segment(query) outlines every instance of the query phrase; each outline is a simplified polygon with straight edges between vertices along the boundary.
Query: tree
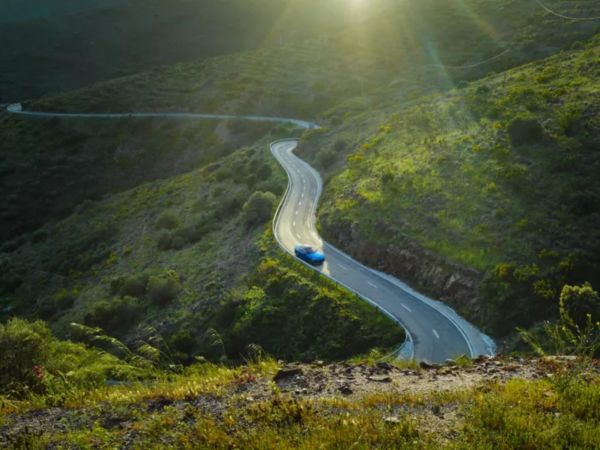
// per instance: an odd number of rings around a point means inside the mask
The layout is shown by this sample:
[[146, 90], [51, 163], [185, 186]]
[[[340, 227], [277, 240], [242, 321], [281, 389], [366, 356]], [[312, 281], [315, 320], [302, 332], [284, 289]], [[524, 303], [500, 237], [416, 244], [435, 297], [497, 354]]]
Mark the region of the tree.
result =
[[276, 199], [275, 195], [270, 192], [255, 191], [250, 197], [243, 206], [242, 211], [245, 223], [249, 226], [256, 226], [270, 219]]

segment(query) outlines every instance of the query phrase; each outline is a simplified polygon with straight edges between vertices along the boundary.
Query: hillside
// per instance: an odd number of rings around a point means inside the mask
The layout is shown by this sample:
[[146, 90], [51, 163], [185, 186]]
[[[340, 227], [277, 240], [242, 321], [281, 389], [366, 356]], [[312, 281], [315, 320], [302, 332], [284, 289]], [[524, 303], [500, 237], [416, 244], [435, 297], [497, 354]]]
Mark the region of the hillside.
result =
[[71, 90], [96, 82], [172, 64], [193, 61], [243, 51], [276, 47], [289, 40], [298, 40], [366, 18], [371, 11], [377, 12], [386, 7], [387, 0], [374, 4], [360, 15], [348, 16], [339, 13], [340, 5], [347, 6], [346, 0], [336, 0], [327, 2], [287, 0], [242, 0], [224, 1], [202, 0], [106, 0], [96, 1], [44, 0], [4, 0], [0, 6], [0, 41], [4, 44], [0, 59], [3, 70], [0, 76], [0, 104], [38, 97], [44, 94]]
[[[386, 318], [372, 314], [373, 308], [333, 284], [314, 278], [313, 274], [280, 253], [265, 225], [272, 217], [277, 195], [282, 194], [286, 182], [284, 176], [267, 155], [269, 142], [274, 137], [266, 137], [251, 147], [242, 148], [225, 157], [216, 157], [211, 164], [179, 176], [144, 184], [97, 202], [84, 202], [67, 219], [41, 227], [24, 242], [1, 258], [5, 318], [15, 314], [45, 318], [62, 336], [69, 335], [71, 322], [86, 323], [131, 342], [146, 334], [150, 324], [181, 353], [182, 362], [200, 354], [215, 359], [223, 357], [237, 359], [248, 344], [258, 344], [276, 357], [297, 359], [326, 358], [337, 359], [368, 351], [372, 347], [393, 347], [403, 342], [402, 330]], [[222, 343], [217, 353], [210, 349], [216, 336]], [[282, 322], [288, 322], [288, 327], [273, 334]]]
[[[400, 5], [382, 0], [365, 9], [342, 8], [332, 11], [329, 7], [312, 26], [317, 28], [328, 21], [337, 24], [316, 36], [308, 32], [309, 14], [298, 4], [290, 5], [277, 27], [285, 27], [290, 20], [309, 34], [283, 41], [283, 46], [264, 46], [257, 50], [212, 58], [198, 62], [176, 65], [113, 80], [80, 90], [25, 102], [24, 106], [35, 110], [97, 112], [120, 111], [183, 111], [278, 115], [318, 120], [323, 125], [330, 125], [362, 114], [363, 128], [385, 119], [386, 106], [414, 101], [425, 93], [447, 90], [455, 84], [552, 54], [576, 41], [589, 38], [598, 27], [592, 22], [566, 22], [543, 11], [532, 2], [491, 3], [478, 0], [469, 0], [467, 12], [461, 3], [434, 0]], [[0, 237], [7, 239], [40, 226], [45, 218], [62, 217], [81, 201], [134, 186], [139, 182], [191, 169], [207, 159], [195, 155], [195, 141], [219, 150], [252, 143], [267, 130], [240, 130], [243, 126], [186, 123], [135, 121], [117, 123], [42, 121], [21, 120], [0, 113], [0, 128], [5, 139], [0, 142], [0, 178], [6, 190], [8, 202], [1, 204]], [[32, 214], [31, 203], [36, 203], [40, 191], [52, 195], [41, 206], [43, 214]], [[131, 165], [124, 161], [120, 171], [110, 164], [111, 159], [131, 160], [132, 156], [142, 164]], [[345, 101], [345, 106], [334, 116], [325, 116], [325, 112]], [[581, 12], [577, 2], [569, 2], [564, 11]], [[478, 44], [466, 47], [456, 44], [466, 39]], [[78, 169], [92, 161], [94, 165], [83, 172]], [[395, 25], [399, 20], [407, 25], [399, 28]], [[169, 146], [168, 156], [160, 147]], [[482, 27], [475, 17], [489, 25]], [[552, 32], [558, 27], [563, 31], [559, 34]], [[103, 168], [97, 174], [93, 167]]]
[[353, 116], [343, 106], [330, 113], [331, 118], [346, 117], [340, 125], [306, 133], [302, 153], [329, 174], [319, 215], [323, 236], [370, 265], [392, 272], [456, 306], [459, 311], [497, 336], [511, 331], [516, 326], [530, 325], [537, 320], [555, 317], [559, 312], [556, 300], [563, 284], [589, 282], [598, 286], [600, 239], [598, 232], [600, 193], [597, 177], [599, 167], [600, 55], [598, 37], [580, 49], [563, 52], [551, 58], [483, 78], [442, 95], [433, 95], [405, 106], [385, 105], [373, 119], [360, 114]]

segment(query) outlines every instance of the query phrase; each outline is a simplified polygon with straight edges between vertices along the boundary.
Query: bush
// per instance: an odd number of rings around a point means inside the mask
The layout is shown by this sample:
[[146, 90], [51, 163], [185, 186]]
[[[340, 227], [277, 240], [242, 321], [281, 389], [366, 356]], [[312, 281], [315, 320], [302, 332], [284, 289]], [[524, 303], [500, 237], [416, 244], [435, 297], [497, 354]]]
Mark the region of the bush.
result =
[[100, 327], [109, 332], [118, 331], [131, 326], [140, 318], [144, 311], [143, 304], [136, 298], [127, 296], [122, 298], [115, 298], [101, 301], [93, 305], [91, 311], [86, 314], [84, 321], [86, 325]]
[[600, 296], [592, 287], [590, 283], [586, 283], [580, 286], [565, 285], [560, 295], [560, 306], [564, 309], [577, 325], [581, 327], [585, 326], [588, 316], [590, 316], [592, 322], [596, 323], [600, 322]]
[[144, 274], [136, 275], [124, 277], [120, 277], [111, 281], [111, 294], [115, 295], [118, 294], [122, 297], [128, 296], [138, 298], [144, 297], [146, 290], [146, 286], [148, 279], [148, 275]]
[[265, 192], [257, 191], [252, 194], [248, 200], [243, 206], [242, 211], [245, 223], [249, 226], [254, 226], [265, 222], [271, 218], [274, 204], [275, 204], [276, 198], [274, 194], [270, 192]]
[[342, 140], [343, 139], [338, 139], [334, 144], [334, 148], [333, 146], [334, 151], [339, 153], [340, 152], [344, 151], [346, 149], [347, 145], [346, 141]]
[[36, 230], [32, 235], [31, 239], [33, 243], [41, 243], [47, 240], [48, 236], [48, 231], [44, 230], [39, 229], [41, 230]]
[[156, 228], [161, 229], [172, 230], [178, 227], [180, 223], [179, 218], [176, 212], [172, 210], [164, 210], [158, 217], [156, 221]]
[[335, 161], [337, 157], [337, 155], [336, 151], [329, 149], [323, 151], [319, 153], [317, 162], [322, 168], [326, 169], [330, 167]]
[[240, 207], [242, 207], [247, 197], [244, 193], [236, 193], [221, 199], [217, 205], [215, 205], [215, 217], [219, 219], [224, 219], [230, 217], [235, 213], [239, 211]]
[[530, 118], [524, 118], [516, 118], [511, 121], [508, 127], [508, 131], [511, 142], [515, 145], [529, 144], [541, 141], [543, 137], [543, 130], [540, 124], [536, 119]]
[[6, 325], [0, 324], [0, 392], [18, 397], [24, 395], [29, 391], [38, 392], [43, 389], [43, 368], [46, 364], [50, 350], [49, 344], [52, 337], [51, 333], [45, 323], [38, 321], [30, 323], [18, 318], [13, 318]]
[[161, 275], [151, 276], [148, 281], [147, 288], [147, 293], [149, 300], [160, 305], [164, 305], [175, 299], [181, 290], [181, 286], [179, 277], [175, 271], [168, 271]]
[[163, 229], [158, 232], [157, 238], [157, 246], [160, 250], [165, 251], [172, 249], [173, 239], [172, 233], [169, 230]]
[[272, 170], [270, 166], [268, 164], [264, 163], [257, 169], [256, 174], [259, 180], [264, 180], [268, 179], [271, 175], [272, 174]]

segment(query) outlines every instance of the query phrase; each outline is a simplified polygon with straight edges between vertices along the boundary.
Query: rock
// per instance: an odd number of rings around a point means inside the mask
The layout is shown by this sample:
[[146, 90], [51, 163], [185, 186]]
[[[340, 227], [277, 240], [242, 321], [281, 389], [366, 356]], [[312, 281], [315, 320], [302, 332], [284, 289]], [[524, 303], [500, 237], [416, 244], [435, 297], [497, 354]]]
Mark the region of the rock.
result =
[[312, 365], [316, 367], [322, 367], [326, 364], [321, 360], [317, 360], [313, 362]]
[[438, 366], [440, 365], [430, 363], [426, 361], [421, 361], [419, 364], [419, 366], [423, 369], [432, 369], [440, 367]]
[[349, 385], [347, 384], [343, 384], [345, 385], [342, 385], [338, 388], [339, 392], [343, 394], [344, 395], [349, 395], [353, 393], [353, 392]]
[[393, 370], [394, 366], [386, 362], [378, 362], [377, 364], [376, 362], [376, 367], [381, 370], [388, 371]]
[[376, 375], [370, 375], [368, 378], [368, 380], [378, 382], [390, 382], [393, 380], [387, 375], [380, 375], [374, 374]]
[[173, 401], [169, 399], [162, 398], [158, 398], [158, 399], [152, 401], [148, 403], [148, 412], [162, 411], [164, 408], [173, 404]]
[[401, 422], [401, 421], [398, 417], [394, 416], [392, 416], [384, 418], [384, 422], [388, 424], [397, 424]]
[[303, 372], [302, 368], [298, 367], [285, 367], [280, 369], [274, 377], [273, 380], [276, 382], [289, 378], [294, 376], [303, 374]]
[[443, 414], [439, 405], [433, 405], [432, 408], [432, 413], [436, 416], [442, 418], [443, 418]]

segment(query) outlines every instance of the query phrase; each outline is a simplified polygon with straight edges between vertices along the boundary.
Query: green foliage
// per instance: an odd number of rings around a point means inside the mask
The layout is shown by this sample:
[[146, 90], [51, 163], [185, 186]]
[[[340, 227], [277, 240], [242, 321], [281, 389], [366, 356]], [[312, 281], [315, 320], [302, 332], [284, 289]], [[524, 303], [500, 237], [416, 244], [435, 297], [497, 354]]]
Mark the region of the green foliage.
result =
[[100, 327], [109, 332], [121, 331], [124, 329], [128, 329], [136, 325], [139, 319], [144, 314], [144, 305], [139, 299], [134, 297], [124, 296], [100, 301], [93, 304], [90, 310], [85, 316], [85, 322], [87, 325]]
[[544, 324], [545, 337], [548, 341], [547, 348], [530, 333], [524, 330], [520, 330], [521, 337], [539, 354], [544, 355], [549, 352], [561, 355], [574, 355], [586, 358], [598, 357], [600, 353], [600, 298], [589, 283], [579, 286], [564, 285], [560, 297], [560, 317], [557, 322]]
[[146, 287], [148, 297], [150, 301], [159, 305], [163, 306], [172, 301], [176, 298], [181, 290], [181, 285], [179, 277], [176, 272], [171, 270], [161, 274], [150, 276]]
[[590, 283], [586, 283], [580, 286], [573, 286], [565, 285], [560, 295], [560, 307], [563, 314], [571, 318], [574, 324], [580, 326], [584, 326], [590, 320], [595, 323], [600, 322], [600, 296], [592, 287]]
[[128, 296], [138, 298], [142, 298], [146, 292], [146, 287], [148, 280], [148, 275], [144, 273], [142, 274], [128, 276], [118, 277], [111, 280], [110, 289], [112, 295]]
[[489, 393], [474, 396], [472, 406], [466, 408], [465, 427], [457, 443], [465, 448], [517, 448], [546, 449], [579, 448], [597, 448], [600, 444], [600, 434], [598, 430], [598, 409], [594, 406], [600, 398], [600, 386], [596, 379], [589, 384], [582, 381], [575, 382], [563, 390], [554, 388], [548, 382], [538, 381], [512, 380], [505, 385], [494, 385]]
[[512, 143], [515, 145], [520, 145], [537, 143], [541, 141], [543, 137], [543, 130], [540, 124], [535, 118], [526, 118], [519, 117], [512, 119], [508, 126], [508, 133]]
[[61, 401], [71, 390], [100, 388], [108, 379], [117, 380], [132, 380], [151, 375], [149, 371], [131, 365], [109, 354], [68, 341], [60, 341], [54, 337], [45, 323], [40, 321], [30, 322], [15, 318], [4, 324], [0, 324], [0, 394], [15, 398], [21, 398], [34, 394], [41, 394], [45, 403], [51, 405]]
[[0, 324], [0, 393], [15, 396], [25, 395], [28, 391], [39, 392], [43, 389], [43, 368], [49, 358], [51, 333], [45, 324], [40, 321], [30, 323], [15, 317], [5, 324]]
[[[394, 104], [380, 108], [376, 118], [350, 112], [345, 123], [324, 134], [319, 134], [302, 144], [304, 154], [319, 162], [318, 149], [332, 148], [337, 138], [359, 144], [347, 155], [345, 168], [328, 170], [323, 201], [319, 209], [321, 233], [330, 242], [340, 245], [367, 264], [385, 261], [389, 270], [438, 296], [461, 296], [478, 297], [480, 308], [460, 312], [495, 336], [514, 332], [514, 326], [528, 326], [537, 321], [559, 317], [558, 299], [562, 286], [588, 280], [594, 285], [598, 282], [600, 239], [597, 223], [600, 188], [594, 168], [598, 165], [597, 120], [592, 118], [599, 106], [598, 71], [588, 67], [590, 60], [595, 67], [600, 55], [595, 41], [590, 41], [584, 49], [569, 52], [477, 80], [460, 89], [417, 99], [400, 111]], [[450, 273], [467, 266], [481, 273], [463, 272], [474, 283], [471, 292], [449, 292], [442, 279], [433, 283], [427, 274], [430, 263]], [[506, 276], [498, 276], [494, 269], [507, 263], [511, 265]], [[405, 258], [410, 258], [404, 265], [390, 262]], [[575, 74], [573, 67], [580, 67], [584, 75]]]
[[[308, 360], [316, 358], [339, 359], [366, 352], [375, 346], [385, 348], [399, 345], [403, 340], [402, 329], [361, 300], [324, 281], [317, 281], [310, 273], [295, 264], [291, 266], [282, 260], [266, 259], [259, 266], [255, 274], [248, 282], [248, 286], [244, 292], [234, 291], [222, 306], [219, 320], [224, 330], [231, 330], [224, 334], [225, 349], [232, 358], [242, 354], [249, 343], [259, 344], [266, 352], [279, 358]], [[284, 322], [288, 325], [283, 328], [277, 325]]]
[[243, 206], [242, 210], [243, 218], [247, 226], [252, 227], [263, 223], [271, 218], [273, 213], [273, 208], [276, 201], [276, 198], [274, 194], [270, 192], [263, 192], [257, 191], [252, 194]]
[[156, 222], [156, 228], [160, 230], [164, 229], [168, 230], [172, 230], [176, 228], [180, 225], [180, 220], [176, 212], [172, 210], [165, 210], [157, 217]]

